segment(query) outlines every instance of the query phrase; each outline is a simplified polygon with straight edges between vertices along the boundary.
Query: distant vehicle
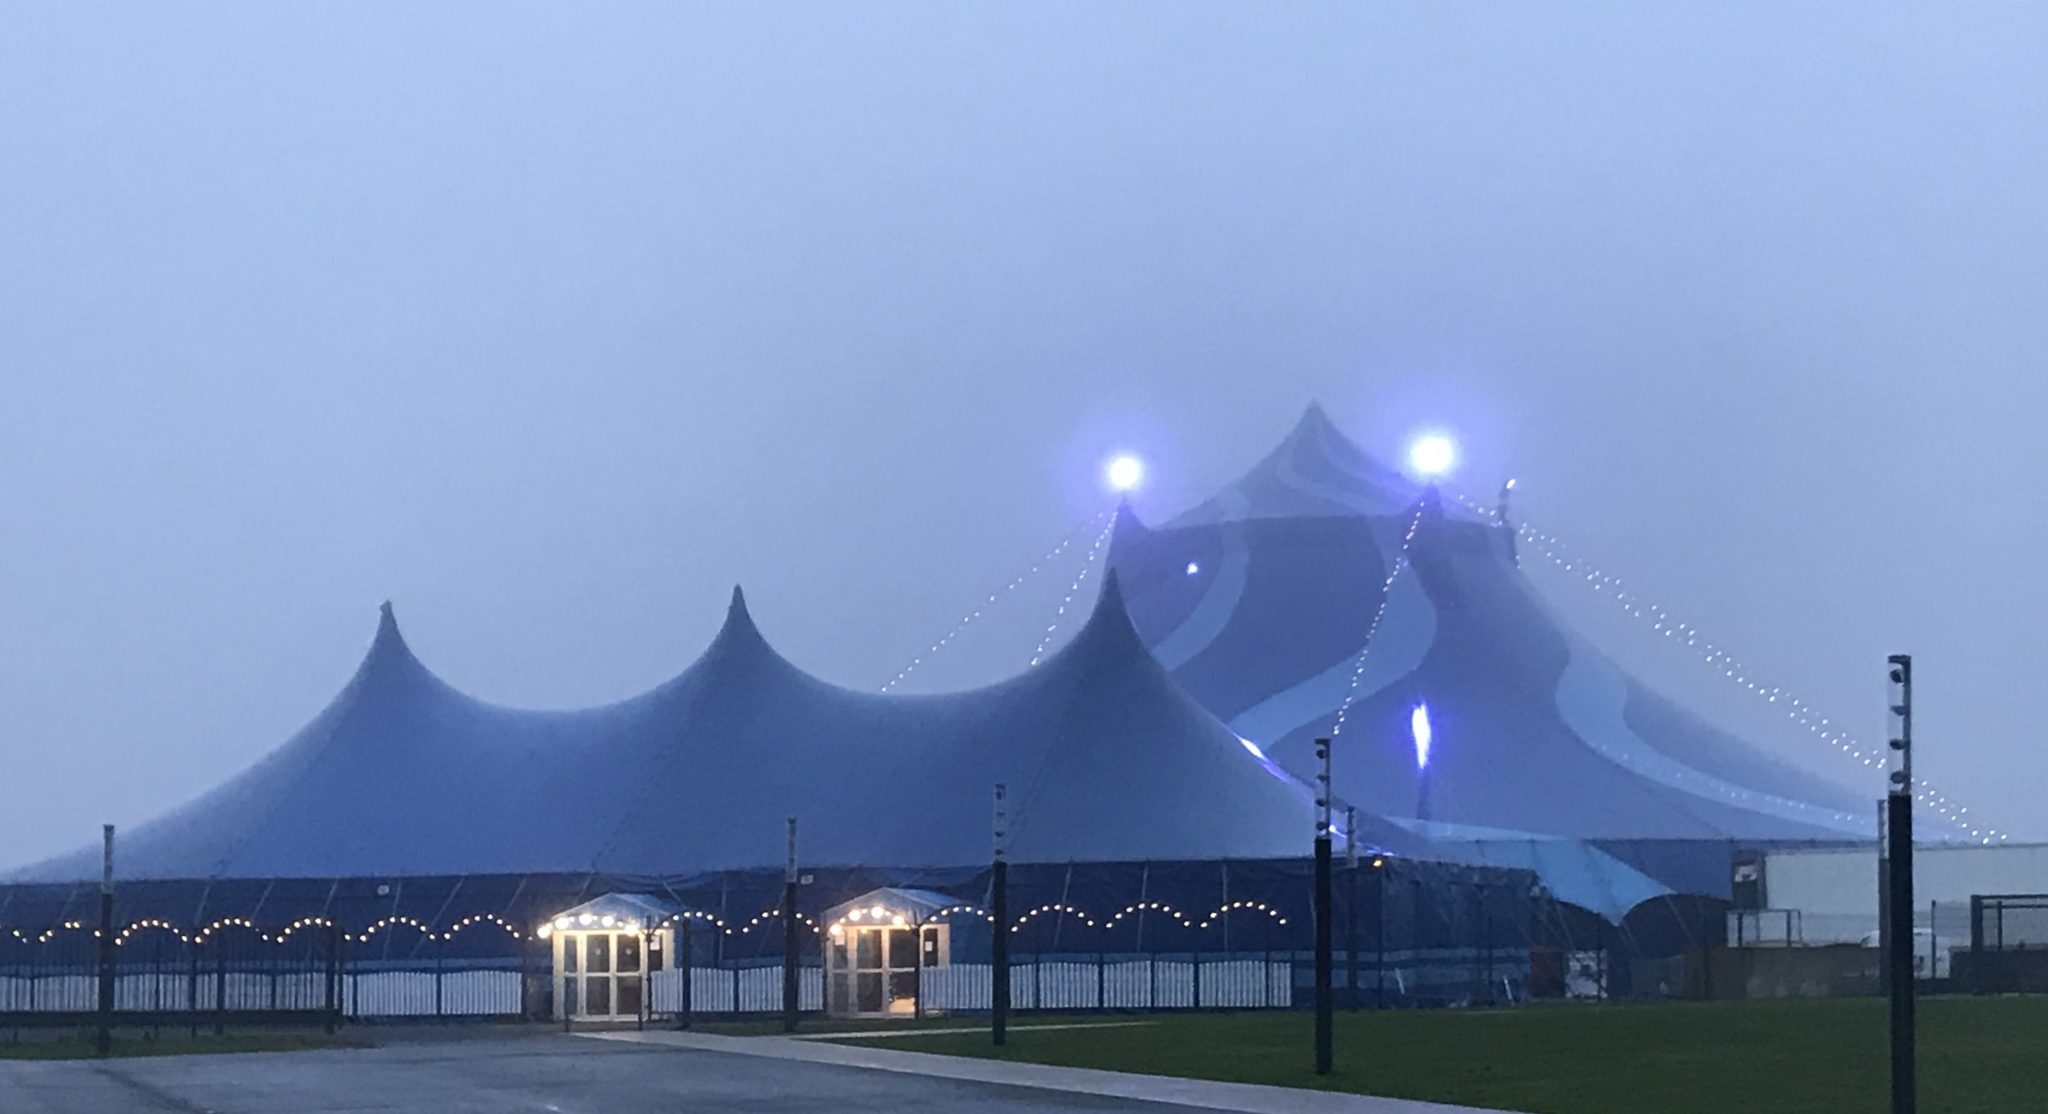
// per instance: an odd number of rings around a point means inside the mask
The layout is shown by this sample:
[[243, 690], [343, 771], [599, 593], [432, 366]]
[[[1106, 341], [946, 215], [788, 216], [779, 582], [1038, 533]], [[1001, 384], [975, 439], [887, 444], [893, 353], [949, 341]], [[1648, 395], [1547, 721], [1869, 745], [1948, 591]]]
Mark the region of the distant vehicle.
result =
[[[1913, 949], [1915, 978], [1948, 978], [1951, 942], [1946, 938], [1938, 935], [1933, 929], [1915, 927], [1913, 934]], [[1881, 933], [1874, 931], [1863, 936], [1860, 942], [1862, 946], [1869, 948], [1880, 947]]]

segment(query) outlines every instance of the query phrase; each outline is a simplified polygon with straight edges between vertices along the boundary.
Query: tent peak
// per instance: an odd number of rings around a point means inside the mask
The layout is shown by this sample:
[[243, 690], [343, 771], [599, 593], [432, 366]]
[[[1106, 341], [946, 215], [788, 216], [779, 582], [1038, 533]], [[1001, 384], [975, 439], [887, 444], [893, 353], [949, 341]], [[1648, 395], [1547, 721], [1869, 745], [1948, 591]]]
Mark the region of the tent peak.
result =
[[411, 656], [396, 618], [393, 603], [387, 599], [380, 604], [378, 623], [372, 644], [371, 655], [374, 658], [386, 653], [400, 653]]
[[734, 585], [725, 619], [707, 651], [706, 655], [729, 663], [739, 661], [780, 660], [780, 656], [769, 644], [760, 631], [750, 612], [742, 587]]
[[1119, 575], [1114, 567], [1110, 567], [1103, 576], [1095, 605], [1076, 640], [1102, 640], [1127, 644], [1145, 656], [1150, 657], [1129, 615]]

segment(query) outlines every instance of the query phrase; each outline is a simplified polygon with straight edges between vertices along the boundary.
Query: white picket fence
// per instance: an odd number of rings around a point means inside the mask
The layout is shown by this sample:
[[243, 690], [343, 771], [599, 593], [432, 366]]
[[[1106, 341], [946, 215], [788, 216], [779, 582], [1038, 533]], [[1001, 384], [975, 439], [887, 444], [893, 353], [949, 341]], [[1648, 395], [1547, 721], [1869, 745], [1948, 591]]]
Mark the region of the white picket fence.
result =
[[[1201, 962], [1175, 960], [1127, 959], [1098, 962], [1050, 961], [1011, 964], [1011, 999], [1013, 1008], [1021, 1009], [1286, 1008], [1293, 1006], [1293, 971], [1290, 962], [1254, 959]], [[992, 967], [987, 964], [957, 964], [924, 970], [920, 990], [922, 1006], [935, 1010], [985, 1010], [990, 1008]]]
[[[520, 972], [505, 969], [351, 973], [342, 977], [343, 1013], [357, 1017], [462, 1016], [515, 1015], [521, 1011]], [[326, 1008], [326, 975], [318, 972], [276, 973], [229, 972], [217, 980], [212, 972], [201, 972], [196, 979], [184, 972], [119, 975], [115, 981], [115, 1009], [125, 1011], [214, 1011], [317, 1010]], [[85, 1012], [97, 1008], [97, 978], [89, 974], [62, 974], [36, 977], [0, 976], [0, 1012]], [[216, 986], [224, 991], [224, 1004], [217, 1001]]]
[[517, 1015], [521, 1010], [521, 975], [517, 970], [459, 969], [440, 972], [394, 971], [352, 974], [345, 977], [343, 1007], [345, 1015], [362, 1018], [439, 1016], [460, 1017]]
[[[1012, 963], [1012, 1002], [1015, 1009], [1287, 1008], [1294, 1004], [1293, 971], [1288, 961], [1252, 959], [1203, 962], [1200, 966], [1184, 960], [1112, 959], [1103, 962], [1031, 961]], [[743, 969], [693, 968], [690, 981], [692, 1011], [703, 1013], [773, 1012], [782, 1009], [782, 973], [779, 965]], [[919, 1000], [929, 1010], [973, 1011], [990, 1009], [991, 965], [962, 963], [922, 970]], [[654, 973], [651, 1009], [657, 1013], [674, 1012], [681, 1003], [682, 973], [672, 970]], [[799, 1006], [806, 1011], [822, 1009], [822, 971], [806, 966], [799, 974]]]
[[[780, 965], [734, 969], [693, 967], [689, 975], [691, 1011], [703, 1013], [775, 1012], [783, 1008], [783, 970]], [[666, 970], [653, 973], [651, 1008], [656, 1013], [676, 1013], [682, 1002], [683, 973], [678, 970]], [[823, 1008], [823, 982], [821, 969], [803, 966], [798, 973], [799, 1009], [813, 1012]]]

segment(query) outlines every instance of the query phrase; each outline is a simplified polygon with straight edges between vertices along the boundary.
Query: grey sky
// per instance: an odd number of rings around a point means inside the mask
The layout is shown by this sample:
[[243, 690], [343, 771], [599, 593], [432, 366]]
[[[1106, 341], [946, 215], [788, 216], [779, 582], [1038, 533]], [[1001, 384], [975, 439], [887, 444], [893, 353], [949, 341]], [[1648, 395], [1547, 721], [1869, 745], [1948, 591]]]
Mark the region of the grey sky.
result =
[[[1475, 487], [1519, 474], [1524, 509], [1836, 716], [1881, 733], [1881, 657], [1903, 647], [1921, 658], [1925, 772], [2002, 828], [2048, 838], [2038, 803], [2048, 767], [2035, 695], [2047, 674], [2042, 354], [2048, 351], [2048, 12], [2026, 5], [1109, 4], [0, 5], [0, 655], [0, 863], [67, 847], [181, 801], [255, 758], [317, 711], [357, 662], [386, 596], [428, 664], [476, 695], [517, 705], [583, 705], [638, 691], [689, 661], [740, 580], [769, 636], [798, 662], [847, 685], [876, 685], [1103, 500], [1093, 473], [1108, 448], [1129, 443], [1155, 461], [1139, 513], [1161, 519], [1250, 465], [1316, 396], [1353, 435], [1389, 456], [1423, 422], [1459, 429]], [[1735, 702], [1697, 666], [1659, 659], [1640, 666], [1698, 701]], [[1779, 729], [1774, 746], [1811, 759], [1816, 742]]]

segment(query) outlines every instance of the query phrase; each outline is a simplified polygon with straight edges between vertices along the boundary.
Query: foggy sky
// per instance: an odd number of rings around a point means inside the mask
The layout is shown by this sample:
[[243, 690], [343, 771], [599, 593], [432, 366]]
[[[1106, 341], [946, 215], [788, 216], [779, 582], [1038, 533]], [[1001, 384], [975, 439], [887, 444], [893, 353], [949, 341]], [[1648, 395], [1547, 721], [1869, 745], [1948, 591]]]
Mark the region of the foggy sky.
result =
[[[1095, 473], [1111, 448], [1134, 447], [1153, 462], [1137, 511], [1158, 522], [1249, 467], [1316, 397], [1352, 435], [1390, 459], [1420, 425], [1456, 429], [1475, 490], [1518, 475], [1521, 509], [1836, 718], [1882, 738], [1882, 656], [1907, 649], [1919, 659], [1920, 771], [1997, 826], [2040, 839], [2048, 594], [2040, 586], [2048, 333], [2048, 13], [2024, 5], [1107, 4], [0, 5], [0, 866], [91, 841], [101, 820], [135, 823], [210, 787], [298, 729], [348, 678], [388, 597], [420, 657], [469, 693], [516, 706], [581, 706], [638, 692], [688, 663], [714, 631], [736, 580], [768, 636], [798, 663], [851, 687], [875, 687], [1104, 501]], [[1630, 663], [1718, 718], [1755, 716], [1707, 669], [1649, 645]], [[981, 678], [1026, 660], [1043, 610], [986, 633]], [[1761, 742], [1803, 763], [1847, 774], [1811, 737], [1764, 723]]]

